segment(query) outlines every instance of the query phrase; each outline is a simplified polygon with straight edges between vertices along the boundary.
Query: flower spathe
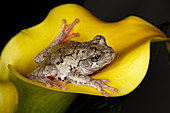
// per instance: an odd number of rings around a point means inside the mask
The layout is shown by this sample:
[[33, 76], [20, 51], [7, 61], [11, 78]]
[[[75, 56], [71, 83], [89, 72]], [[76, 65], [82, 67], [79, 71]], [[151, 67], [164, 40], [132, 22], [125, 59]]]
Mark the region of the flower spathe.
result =
[[[108, 90], [107, 91], [111, 97], [126, 95], [135, 89], [141, 82], [145, 76], [148, 68], [150, 56], [150, 43], [151, 39], [158, 37], [162, 38], [166, 38], [164, 34], [158, 29], [147, 22], [140, 18], [135, 16], [131, 16], [117, 22], [110, 23], [102, 21], [97, 18], [84, 8], [78, 5], [72, 4], [65, 4], [52, 9], [44, 21], [37, 25], [33, 27], [23, 30], [12, 38], [5, 47], [1, 54], [0, 67], [0, 81], [8, 81], [8, 75], [9, 71], [8, 68], [8, 64], [10, 64], [21, 74], [13, 74], [18, 78], [30, 84], [37, 85], [37, 86], [46, 88], [44, 84], [38, 82], [32, 81], [26, 78], [22, 77], [22, 75], [25, 76], [37, 67], [37, 65], [34, 61], [35, 56], [48, 46], [55, 38], [59, 32], [61, 28], [62, 24], [62, 19], [66, 19], [67, 23], [71, 23], [76, 17], [81, 21], [74, 27], [73, 32], [80, 32], [80, 37], [70, 39], [79, 42], [83, 42], [91, 40], [97, 35], [101, 35], [105, 37], [107, 45], [112, 47], [114, 49], [116, 56], [113, 62], [104, 68], [98, 73], [92, 76], [93, 78], [102, 79], [109, 79], [110, 81], [109, 85], [118, 89], [120, 93], [116, 94]], [[102, 94], [95, 89], [91, 87], [76, 85], [68, 83], [66, 86], [67, 90], [63, 91], [55, 87], [46, 89], [65, 92], [80, 93], [88, 94], [93, 95], [98, 95], [102, 96]], [[9, 95], [10, 90], [5, 94]], [[15, 91], [15, 89], [11, 89], [11, 91]]]

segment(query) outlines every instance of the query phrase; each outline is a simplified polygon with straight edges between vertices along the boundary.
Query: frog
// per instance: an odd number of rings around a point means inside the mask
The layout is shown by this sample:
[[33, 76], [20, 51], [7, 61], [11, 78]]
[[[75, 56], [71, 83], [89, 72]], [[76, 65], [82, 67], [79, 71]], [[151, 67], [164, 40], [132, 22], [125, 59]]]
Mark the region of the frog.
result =
[[106, 44], [106, 42], [105, 38], [101, 35], [96, 35], [93, 40], [91, 40], [87, 42], [81, 42], [69, 41], [69, 39], [74, 37], [78, 37], [81, 35], [78, 33], [72, 33], [70, 36], [66, 37], [72, 29], [78, 22], [79, 24], [79, 19], [75, 19], [70, 25], [66, 27], [66, 21], [64, 18], [62, 21], [62, 27], [59, 33], [52, 43], [45, 49], [35, 57], [35, 61], [38, 65], [36, 69], [27, 76], [31, 80], [44, 83], [48, 88], [55, 86], [61, 89], [62, 90], [66, 90], [65, 83], [70, 83], [78, 85], [82, 85], [91, 87], [95, 88], [106, 97], [109, 97], [109, 93], [102, 88], [105, 88], [111, 91], [116, 94], [118, 93], [118, 89], [107, 85], [110, 82], [109, 79], [96, 79], [92, 78], [93, 73], [94, 74], [104, 67], [112, 62], [115, 56], [115, 53], [113, 49]]

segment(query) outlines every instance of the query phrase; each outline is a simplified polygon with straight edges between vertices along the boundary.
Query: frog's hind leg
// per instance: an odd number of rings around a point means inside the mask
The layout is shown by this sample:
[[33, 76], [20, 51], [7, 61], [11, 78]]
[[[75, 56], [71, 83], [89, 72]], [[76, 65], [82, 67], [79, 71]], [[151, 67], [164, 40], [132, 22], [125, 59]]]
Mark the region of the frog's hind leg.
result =
[[29, 79], [40, 82], [44, 83], [46, 86], [47, 87], [49, 88], [53, 85], [63, 90], [67, 90], [65, 89], [67, 88], [62, 85], [54, 81], [53, 81], [50, 79], [46, 77], [40, 76], [36, 77], [38, 76], [32, 76], [30, 77], [29, 78]]
[[75, 19], [73, 23], [71, 24], [65, 29], [66, 25], [66, 20], [64, 19], [62, 20], [63, 24], [60, 32], [52, 43], [45, 49], [35, 57], [35, 62], [39, 64], [44, 61], [44, 60], [48, 54], [54, 46], [60, 43], [63, 43], [69, 40], [70, 38], [75, 37], [79, 37], [79, 33], [72, 33], [70, 36], [66, 37], [67, 35], [72, 29], [79, 21], [78, 19]]
[[94, 79], [88, 76], [79, 76], [78, 74], [74, 74], [72, 75], [71, 75], [67, 78], [69, 82], [73, 83], [74, 84], [81, 85], [90, 86], [95, 88], [106, 97], [110, 96], [109, 95], [103, 88], [105, 88], [115, 93], [116, 94], [118, 93], [118, 89], [116, 88], [111, 87], [104, 83], [109, 83], [109, 80], [107, 79]]

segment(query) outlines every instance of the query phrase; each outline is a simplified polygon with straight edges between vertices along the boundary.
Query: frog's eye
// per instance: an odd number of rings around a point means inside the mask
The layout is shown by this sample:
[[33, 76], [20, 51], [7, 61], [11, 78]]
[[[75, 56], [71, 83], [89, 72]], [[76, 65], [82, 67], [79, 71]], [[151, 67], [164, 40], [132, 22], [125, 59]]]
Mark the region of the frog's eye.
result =
[[91, 58], [92, 63], [93, 62], [97, 62], [99, 59], [101, 55], [92, 55]]

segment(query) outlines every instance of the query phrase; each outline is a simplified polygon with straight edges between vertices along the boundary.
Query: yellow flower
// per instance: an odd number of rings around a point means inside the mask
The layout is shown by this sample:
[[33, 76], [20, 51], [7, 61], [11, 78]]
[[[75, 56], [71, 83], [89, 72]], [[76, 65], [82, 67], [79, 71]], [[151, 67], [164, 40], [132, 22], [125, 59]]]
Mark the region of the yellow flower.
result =
[[[52, 42], [59, 32], [61, 28], [62, 24], [61, 20], [65, 18], [69, 24], [77, 17], [80, 21], [74, 28], [74, 32], [79, 32], [81, 37], [70, 39], [79, 42], [83, 42], [91, 40], [97, 35], [103, 35], [106, 39], [106, 43], [110, 46], [115, 50], [116, 56], [114, 60], [111, 64], [107, 66], [98, 73], [92, 76], [93, 78], [102, 79], [109, 79], [110, 81], [109, 86], [116, 87], [119, 91], [118, 95], [113, 93], [113, 92], [106, 90], [111, 97], [126, 95], [135, 89], [140, 83], [143, 79], [147, 71], [149, 63], [150, 55], [150, 43], [153, 38], [157, 39], [162, 38], [166, 38], [164, 34], [158, 29], [142, 19], [138, 17], [132, 16], [126, 18], [118, 22], [110, 23], [102, 21], [95, 17], [89, 12], [81, 6], [73, 4], [66, 4], [57, 7], [50, 11], [46, 19], [41, 23], [33, 27], [23, 30], [12, 38], [5, 47], [1, 54], [0, 65], [0, 83], [2, 84], [9, 83], [8, 78], [9, 69], [8, 71], [8, 64], [11, 64], [10, 69], [12, 74], [11, 78], [13, 82], [19, 79], [27, 83], [30, 84], [48, 89], [49, 90], [62, 91], [55, 87], [51, 88], [47, 88], [41, 83], [32, 81], [22, 76], [25, 76], [37, 67], [37, 65], [34, 61], [35, 56], [48, 46]], [[11, 89], [5, 92], [4, 88], [1, 87], [8, 87], [6, 86], [1, 86], [0, 93], [0, 99], [5, 98], [7, 102], [3, 101], [0, 105], [0, 113], [4, 106], [3, 104], [13, 102], [13, 105], [10, 105], [10, 113], [17, 102], [16, 90], [11, 83], [10, 85]], [[97, 90], [91, 87], [69, 84], [69, 83], [65, 86], [69, 89], [61, 92], [83, 93], [85, 94], [96, 95], [102, 95]], [[9, 96], [13, 99], [7, 100], [7, 96]], [[15, 95], [10, 96], [11, 92]], [[16, 76], [18, 79], [14, 79]], [[2, 97], [1, 95], [6, 95]]]

